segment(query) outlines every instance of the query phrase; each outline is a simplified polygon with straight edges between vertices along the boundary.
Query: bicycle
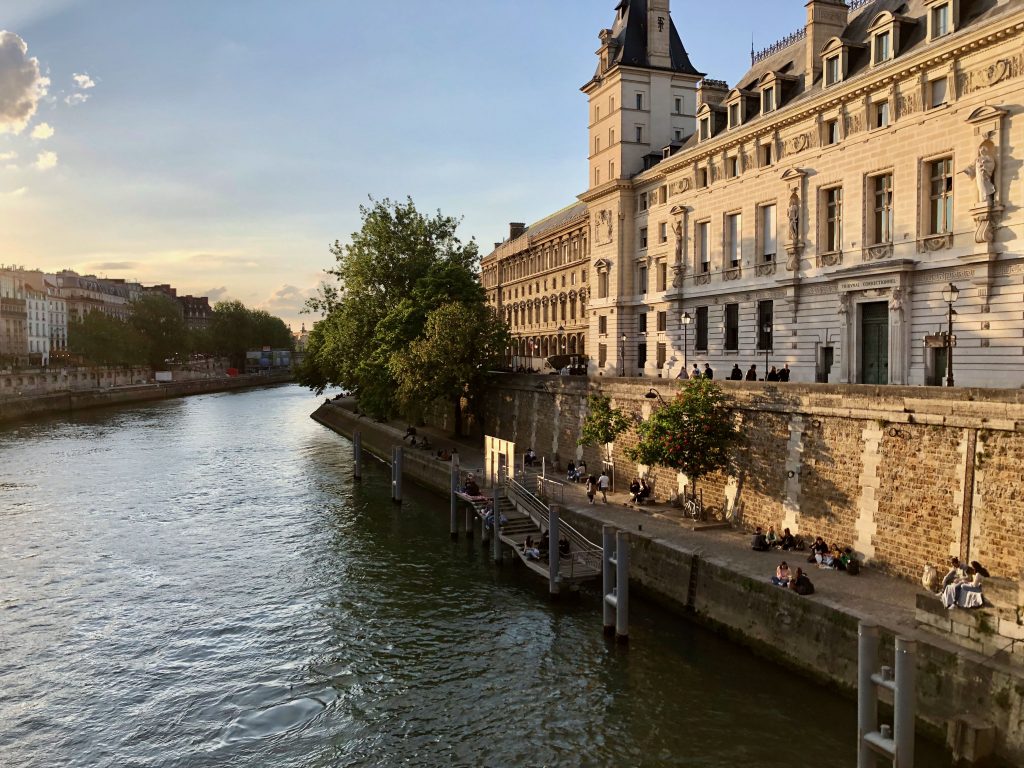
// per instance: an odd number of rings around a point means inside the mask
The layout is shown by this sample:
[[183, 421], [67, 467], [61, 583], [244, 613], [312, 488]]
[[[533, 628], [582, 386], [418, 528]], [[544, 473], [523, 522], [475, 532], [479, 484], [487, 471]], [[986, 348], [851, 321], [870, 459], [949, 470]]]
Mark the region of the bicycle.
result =
[[706, 511], [702, 502], [698, 497], [690, 497], [683, 502], [683, 513], [689, 518], [696, 521], [701, 521], [706, 519]]

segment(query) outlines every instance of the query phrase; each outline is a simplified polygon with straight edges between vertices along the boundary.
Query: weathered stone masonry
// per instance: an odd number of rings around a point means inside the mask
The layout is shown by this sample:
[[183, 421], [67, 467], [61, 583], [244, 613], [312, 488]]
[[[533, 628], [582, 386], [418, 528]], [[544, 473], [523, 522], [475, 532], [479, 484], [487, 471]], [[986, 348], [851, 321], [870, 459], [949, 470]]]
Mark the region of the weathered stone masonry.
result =
[[[953, 553], [985, 563], [995, 576], [1018, 580], [1024, 568], [1024, 391], [746, 383], [722, 382], [739, 406], [745, 438], [734, 473], [706, 478], [700, 485], [706, 503], [726, 507], [737, 525], [787, 527], [803, 535], [823, 535], [828, 541], [853, 546], [874, 568], [916, 580], [926, 562], [937, 563]], [[584, 380], [567, 377], [507, 377], [492, 402], [484, 427], [487, 432], [532, 448], [562, 469], [569, 459], [585, 458], [590, 468], [601, 467], [603, 447], [577, 447], [587, 393], [598, 390], [611, 397], [613, 404], [640, 420], [657, 402], [643, 398], [653, 384], [667, 400], [677, 385], [666, 380]], [[616, 442], [612, 454], [619, 483], [646, 470], [626, 460], [624, 451], [637, 440], [632, 429]], [[649, 468], [658, 500], [674, 498], [687, 480], [662, 468]]]

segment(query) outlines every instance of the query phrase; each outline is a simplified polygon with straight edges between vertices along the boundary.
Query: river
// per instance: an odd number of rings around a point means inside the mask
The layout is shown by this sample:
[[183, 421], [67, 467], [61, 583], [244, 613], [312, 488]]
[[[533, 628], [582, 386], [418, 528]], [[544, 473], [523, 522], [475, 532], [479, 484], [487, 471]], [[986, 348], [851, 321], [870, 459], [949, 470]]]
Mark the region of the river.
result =
[[[370, 461], [359, 485], [351, 481], [351, 445], [308, 418], [318, 401], [295, 386], [196, 397], [20, 423], [0, 429], [0, 760], [4, 767], [367, 766], [848, 766], [854, 764], [855, 705], [656, 607], [634, 600], [628, 650], [604, 639], [597, 594], [550, 603], [545, 587], [512, 563], [495, 567], [478, 543], [448, 541], [447, 502], [407, 484], [401, 508], [389, 502], [387, 470]], [[942, 766], [939, 756], [919, 742], [920, 765]]]

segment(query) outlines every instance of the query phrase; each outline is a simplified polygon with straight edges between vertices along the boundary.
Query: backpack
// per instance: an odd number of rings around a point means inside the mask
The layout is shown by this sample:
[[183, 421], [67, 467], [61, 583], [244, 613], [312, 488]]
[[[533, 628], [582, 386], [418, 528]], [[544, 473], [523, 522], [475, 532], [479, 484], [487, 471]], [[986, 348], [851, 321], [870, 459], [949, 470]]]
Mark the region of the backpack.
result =
[[852, 558], [849, 562], [846, 567], [846, 571], [849, 575], [854, 576], [859, 574], [860, 570], [860, 562], [856, 558]]

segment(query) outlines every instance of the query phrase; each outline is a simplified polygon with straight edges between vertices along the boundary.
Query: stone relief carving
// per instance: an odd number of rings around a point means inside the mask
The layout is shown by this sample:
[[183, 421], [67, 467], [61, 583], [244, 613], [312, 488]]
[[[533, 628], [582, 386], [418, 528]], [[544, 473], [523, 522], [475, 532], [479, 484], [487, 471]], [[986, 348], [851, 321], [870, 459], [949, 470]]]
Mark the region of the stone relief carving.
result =
[[798, 153], [807, 150], [811, 145], [811, 137], [810, 133], [802, 133], [795, 136], [790, 139], [789, 144], [792, 153]]
[[682, 287], [683, 282], [686, 271], [686, 267], [684, 263], [680, 263], [673, 265], [672, 270], [673, 272], [672, 287], [678, 289]]
[[838, 313], [841, 315], [847, 315], [850, 308], [850, 300], [849, 293], [841, 293], [839, 296], [839, 302]]
[[911, 92], [913, 93], [901, 94], [896, 101], [897, 109], [897, 117], [901, 117], [915, 113], [920, 111], [921, 98], [919, 92]]
[[695, 275], [694, 280], [694, 285], [706, 285], [711, 283], [711, 277], [710, 273], [703, 273]]
[[863, 258], [868, 261], [875, 260], [880, 260], [888, 258], [892, 256], [893, 250], [891, 242], [867, 247]]
[[953, 243], [953, 237], [952, 233], [946, 233], [924, 238], [918, 241], [918, 252], [936, 252], [945, 249], [951, 248]]
[[904, 290], [898, 287], [892, 289], [892, 290], [888, 305], [890, 311], [902, 314], [904, 298]]
[[832, 267], [840, 265], [842, 262], [842, 252], [833, 252], [829, 253], [820, 254], [818, 258], [819, 266], [826, 267]]
[[729, 281], [736, 280], [741, 277], [741, 269], [742, 268], [738, 267], [723, 270], [723, 279]]
[[605, 209], [601, 209], [597, 214], [594, 233], [595, 241], [601, 244], [611, 243], [613, 236], [613, 215], [611, 210]]
[[1024, 71], [1024, 53], [998, 60], [992, 64], [973, 70], [960, 73], [957, 78], [958, 89], [961, 94], [966, 95], [997, 84], [1009, 79], [1018, 78]]
[[755, 275], [760, 277], [763, 276], [768, 276], [775, 275], [777, 270], [776, 264], [773, 260], [772, 262], [757, 264], [755, 268]]

